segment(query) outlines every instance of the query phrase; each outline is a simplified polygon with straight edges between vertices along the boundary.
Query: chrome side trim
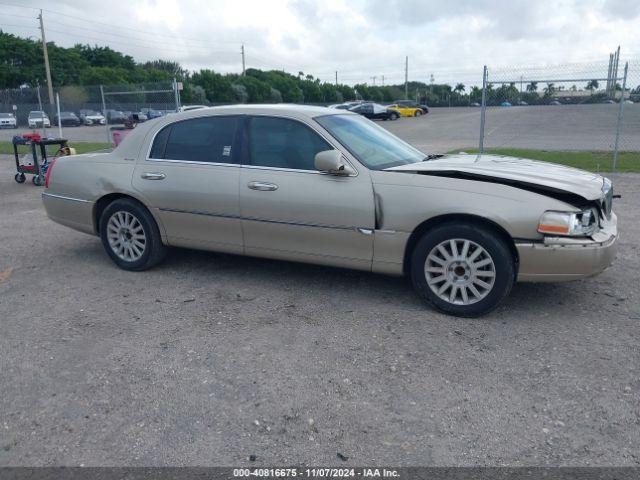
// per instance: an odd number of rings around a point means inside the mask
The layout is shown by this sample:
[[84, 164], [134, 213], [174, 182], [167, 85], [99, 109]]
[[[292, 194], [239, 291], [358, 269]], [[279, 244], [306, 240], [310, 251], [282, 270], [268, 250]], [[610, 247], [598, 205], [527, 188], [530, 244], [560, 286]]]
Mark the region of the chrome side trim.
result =
[[214, 217], [252, 221], [267, 223], [279, 224], [305, 227], [322, 228], [341, 230], [359, 231], [358, 227], [322, 224], [311, 224], [300, 222], [266, 219], [255, 217], [248, 217], [237, 215], [209, 212], [185, 210], [166, 208], [157, 208], [161, 211], [175, 213], [181, 213]]
[[206, 162], [200, 161], [178, 160], [168, 159], [164, 159], [146, 158], [145, 161], [159, 162], [164, 163], [179, 163], [200, 165], [219, 166], [240, 167], [240, 164], [228, 163]]
[[71, 201], [83, 203], [93, 203], [92, 201], [88, 200], [71, 197], [43, 192], [42, 195], [43, 197], [47, 196], [48, 197], [57, 198], [59, 199]]

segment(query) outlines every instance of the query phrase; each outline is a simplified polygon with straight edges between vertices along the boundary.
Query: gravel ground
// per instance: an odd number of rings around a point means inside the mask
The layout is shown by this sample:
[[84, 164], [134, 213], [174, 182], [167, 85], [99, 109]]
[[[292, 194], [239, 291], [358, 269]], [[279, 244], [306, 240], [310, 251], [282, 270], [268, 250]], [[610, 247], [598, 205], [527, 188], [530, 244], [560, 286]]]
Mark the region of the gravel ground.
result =
[[[505, 108], [495, 107], [487, 109], [485, 144], [486, 148], [510, 147], [550, 150], [579, 150], [612, 151], [615, 138], [615, 129], [619, 105], [601, 105], [588, 105], [537, 106]], [[441, 153], [456, 149], [477, 147], [479, 139], [480, 108], [432, 108], [427, 116], [419, 118], [402, 118], [394, 122], [380, 122], [381, 125], [422, 149], [431, 153]], [[620, 151], [640, 151], [640, 104], [625, 105], [623, 127], [620, 138]], [[107, 135], [104, 127], [83, 127], [65, 127], [62, 134], [73, 142], [82, 141], [105, 142]], [[9, 140], [18, 132], [26, 131], [22, 128], [17, 130], [0, 130], [0, 140]], [[49, 135], [57, 135], [57, 128], [47, 130]]]
[[5, 156], [0, 161], [0, 465], [237, 465], [244, 464], [381, 465], [640, 465], [640, 297], [639, 293], [640, 175], [613, 175], [621, 199], [616, 202], [622, 233], [618, 258], [612, 267], [596, 278], [568, 284], [518, 285], [503, 306], [485, 318], [467, 321], [438, 314], [423, 305], [406, 280], [358, 272], [175, 249], [164, 264], [146, 273], [130, 273], [115, 268], [97, 240], [46, 220], [38, 188], [14, 183], [11, 160]]

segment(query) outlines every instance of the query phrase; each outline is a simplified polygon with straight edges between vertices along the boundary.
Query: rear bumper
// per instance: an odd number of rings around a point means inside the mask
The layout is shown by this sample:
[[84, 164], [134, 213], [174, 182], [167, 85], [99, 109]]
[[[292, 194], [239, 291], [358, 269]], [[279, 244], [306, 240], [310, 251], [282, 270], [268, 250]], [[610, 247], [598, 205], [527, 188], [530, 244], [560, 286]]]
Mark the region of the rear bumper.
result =
[[94, 235], [96, 234], [93, 218], [93, 212], [94, 202], [86, 200], [47, 193], [43, 191], [42, 195], [43, 203], [48, 217], [52, 220], [56, 222], [82, 232]]
[[519, 257], [519, 266], [518, 281], [541, 282], [554, 282], [576, 280], [596, 275], [600, 273], [611, 265], [616, 256], [618, 235], [616, 215], [612, 213], [612, 218], [601, 230], [588, 239], [568, 238], [564, 237], [546, 238], [544, 242], [519, 242], [515, 244]]

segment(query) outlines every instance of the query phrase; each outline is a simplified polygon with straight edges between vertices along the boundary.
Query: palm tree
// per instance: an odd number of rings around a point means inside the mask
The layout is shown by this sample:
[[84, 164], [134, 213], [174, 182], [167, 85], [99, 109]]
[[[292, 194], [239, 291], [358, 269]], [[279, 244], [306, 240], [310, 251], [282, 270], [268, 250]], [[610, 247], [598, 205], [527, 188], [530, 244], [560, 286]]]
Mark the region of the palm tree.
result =
[[591, 80], [587, 83], [586, 88], [588, 90], [593, 94], [593, 91], [598, 89], [599, 88], [599, 84], [597, 80]]
[[465, 90], [465, 85], [461, 83], [457, 83], [454, 89], [455, 92], [459, 94], [463, 93]]
[[544, 89], [545, 95], [547, 96], [551, 96], [556, 90], [554, 83], [547, 83], [547, 85]]
[[529, 92], [536, 92], [538, 87], [537, 86], [537, 82], [530, 82], [526, 87], [526, 91]]

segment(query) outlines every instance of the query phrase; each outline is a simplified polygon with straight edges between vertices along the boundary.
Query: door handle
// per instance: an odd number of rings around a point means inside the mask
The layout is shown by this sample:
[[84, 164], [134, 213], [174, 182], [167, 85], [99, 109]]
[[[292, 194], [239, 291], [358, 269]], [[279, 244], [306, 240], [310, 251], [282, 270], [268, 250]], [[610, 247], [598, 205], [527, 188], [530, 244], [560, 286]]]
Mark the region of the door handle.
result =
[[264, 182], [257, 181], [253, 181], [248, 183], [248, 188], [255, 190], [262, 191], [274, 191], [278, 189], [278, 186], [275, 184]]
[[152, 180], [161, 180], [166, 178], [166, 175], [163, 173], [146, 172], [141, 175], [142, 180], [143, 179]]

